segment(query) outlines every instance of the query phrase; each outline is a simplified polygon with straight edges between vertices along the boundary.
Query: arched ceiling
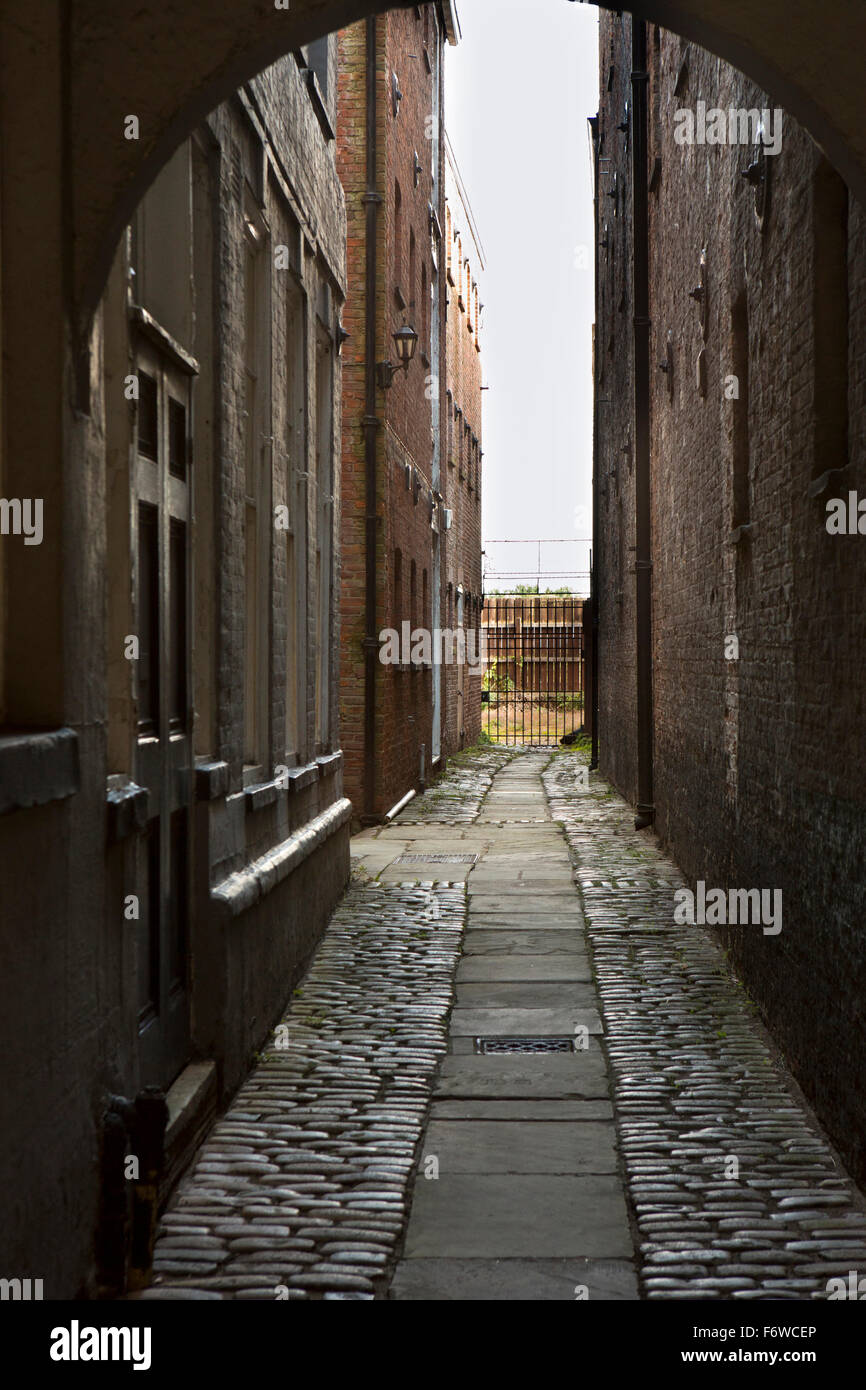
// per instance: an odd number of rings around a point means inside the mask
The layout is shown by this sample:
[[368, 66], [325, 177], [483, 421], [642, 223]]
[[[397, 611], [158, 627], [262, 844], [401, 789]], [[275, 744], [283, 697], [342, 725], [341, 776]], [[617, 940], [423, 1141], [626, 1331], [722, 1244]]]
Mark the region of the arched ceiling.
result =
[[[289, 9], [278, 8], [274, 0], [142, 0], [124, 5], [98, 0], [68, 0], [65, 47], [69, 57], [67, 174], [74, 236], [71, 287], [79, 328], [85, 326], [97, 304], [120, 233], [159, 168], [200, 119], [241, 84], [282, 55], [313, 38], [394, 6], [379, 0], [289, 0]], [[860, 200], [866, 204], [866, 149], [862, 41], [866, 36], [866, 4], [859, 0], [633, 0], [633, 13], [693, 40], [746, 72], [810, 131]], [[140, 119], [140, 140], [124, 139], [124, 118], [131, 113]], [[471, 22], [473, 0], [457, 0], [463, 22]], [[527, 40], [532, 42], [533, 2], [526, 0]]]

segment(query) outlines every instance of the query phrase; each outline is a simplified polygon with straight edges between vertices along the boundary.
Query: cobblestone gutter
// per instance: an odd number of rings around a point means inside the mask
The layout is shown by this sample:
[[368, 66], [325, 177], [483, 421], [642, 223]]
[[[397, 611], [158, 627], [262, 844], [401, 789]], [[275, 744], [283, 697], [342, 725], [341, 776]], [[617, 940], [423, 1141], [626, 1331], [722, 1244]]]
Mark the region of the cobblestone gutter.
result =
[[211, 1134], [163, 1218], [156, 1252], [154, 1285], [143, 1297], [268, 1299], [373, 1298], [397, 1243], [407, 1213], [407, 1186], [426, 1113], [433, 1074], [446, 1045], [447, 1019], [465, 919], [464, 885], [384, 886], [354, 882], [332, 919], [309, 972], [261, 1060]]
[[423, 797], [415, 799], [400, 816], [399, 824], [406, 825], [440, 822], [451, 824], [466, 824], [472, 822], [479, 813], [482, 801], [490, 789], [494, 778], [516, 755], [517, 749], [491, 746], [458, 755], [450, 762], [446, 774], [427, 791]]
[[674, 889], [686, 886], [677, 868], [633, 827], [631, 811], [606, 783], [593, 778], [588, 792], [580, 793], [576, 784], [581, 755], [555, 756], [544, 777], [553, 816], [563, 824], [574, 855], [601, 997], [622, 1151], [641, 1241], [642, 1282], [647, 1298], [825, 1299], [830, 1278], [847, 1280], [850, 1270], [866, 1273], [866, 1217], [863, 1200], [840, 1166], [772, 1048], [746, 995], [730, 975], [723, 954], [707, 929], [674, 923]]

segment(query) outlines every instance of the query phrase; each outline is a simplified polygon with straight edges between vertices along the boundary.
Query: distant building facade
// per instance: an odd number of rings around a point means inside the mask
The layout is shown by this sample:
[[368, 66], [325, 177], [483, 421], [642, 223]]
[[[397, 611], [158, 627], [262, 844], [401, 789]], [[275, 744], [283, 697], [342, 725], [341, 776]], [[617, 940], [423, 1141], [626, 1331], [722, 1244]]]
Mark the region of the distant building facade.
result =
[[866, 842], [862, 675], [866, 658], [866, 541], [850, 528], [850, 497], [866, 496], [866, 225], [863, 210], [806, 132], [742, 74], [673, 34], [603, 10], [600, 27], [601, 98], [596, 138], [598, 195], [596, 537], [599, 620], [599, 746], [601, 770], [637, 805], [640, 823], [653, 824], [691, 879], [718, 887], [782, 889], [785, 921], [777, 938], [742, 927], [723, 928], [724, 941], [819, 1113], [860, 1180], [866, 1177], [866, 1096], [850, 1083], [866, 1050], [866, 1012], [863, 1007], [863, 847]]
[[[455, 269], [446, 235], [446, 157], [444, 133], [444, 49], [459, 39], [454, 5], [433, 3], [398, 10], [340, 33], [338, 165], [346, 197], [348, 229], [346, 331], [350, 334], [343, 351], [341, 718], [347, 794], [354, 804], [356, 821], [375, 823], [408, 794], [437, 775], [445, 757], [465, 740], [466, 720], [458, 715], [458, 690], [468, 679], [464, 666], [443, 664], [419, 647], [415, 659], [389, 660], [382, 634], [441, 630], [477, 623], [480, 588], [480, 531], [456, 510], [467, 479], [458, 480], [455, 421], [446, 419], [451, 315], [458, 302], [446, 276], [446, 257]], [[400, 368], [394, 334], [405, 328], [417, 334], [417, 351], [407, 370]], [[460, 556], [462, 545], [478, 551], [474, 570]]]
[[[481, 333], [482, 329], [484, 252], [470, 204], [451, 145], [446, 134], [445, 145], [446, 332], [447, 336], [446, 418], [447, 496], [453, 519], [453, 541], [448, 547], [445, 581], [446, 627], [464, 628], [476, 634], [480, 631], [483, 596], [481, 549], [483, 432], [482, 425], [483, 383]], [[458, 669], [448, 688], [445, 713], [447, 748], [452, 750], [475, 744], [480, 733], [482, 680], [476, 671]]]

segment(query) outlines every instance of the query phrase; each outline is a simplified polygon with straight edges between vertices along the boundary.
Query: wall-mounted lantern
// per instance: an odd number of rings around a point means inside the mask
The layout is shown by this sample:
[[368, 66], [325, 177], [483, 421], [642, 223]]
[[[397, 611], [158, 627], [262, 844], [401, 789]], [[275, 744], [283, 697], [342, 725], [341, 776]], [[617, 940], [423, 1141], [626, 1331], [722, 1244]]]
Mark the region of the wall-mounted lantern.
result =
[[408, 373], [409, 366], [415, 355], [419, 337], [417, 331], [411, 326], [405, 324], [392, 335], [396, 347], [398, 363], [394, 364], [389, 361], [378, 364], [377, 369], [379, 384], [382, 389], [388, 389], [392, 386], [394, 377], [399, 370], [404, 370]]

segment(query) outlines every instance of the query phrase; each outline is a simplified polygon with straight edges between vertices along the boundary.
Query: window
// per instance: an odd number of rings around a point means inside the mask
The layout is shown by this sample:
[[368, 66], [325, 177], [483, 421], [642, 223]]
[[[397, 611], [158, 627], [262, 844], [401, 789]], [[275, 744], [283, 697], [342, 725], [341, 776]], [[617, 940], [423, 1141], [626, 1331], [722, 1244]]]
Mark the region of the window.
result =
[[[164, 167], [140, 204], [133, 225], [135, 299], [181, 344], [191, 344], [194, 334], [192, 292], [193, 270], [192, 182], [191, 145], [187, 140], [176, 152]], [[171, 255], [166, 254], [166, 245], [172, 246]]]
[[153, 460], [158, 459], [158, 401], [157, 382], [155, 377], [141, 370], [138, 374], [139, 391], [138, 414], [138, 452]]
[[844, 467], [848, 464], [849, 425], [848, 385], [849, 325], [848, 247], [849, 235], [849, 198], [847, 186], [826, 159], [822, 157], [815, 176], [813, 190], [813, 243], [814, 277], [813, 285], [815, 450], [813, 462], [813, 477], [819, 477], [831, 469]]
[[270, 330], [268, 257], [264, 254], [265, 234], [263, 223], [250, 198], [245, 199], [246, 232], [243, 322], [243, 357], [244, 403], [242, 422], [244, 470], [245, 632], [244, 707], [244, 758], [247, 765], [258, 766], [265, 761], [267, 744], [268, 638], [269, 631], [268, 610], [271, 529], [270, 520], [270, 472], [266, 438], [269, 432], [269, 404], [268, 397]]
[[304, 720], [298, 717], [305, 704], [302, 692], [302, 654], [299, 644], [299, 634], [306, 628], [300, 606], [300, 595], [304, 592], [302, 546], [296, 534], [299, 476], [306, 471], [307, 434], [305, 400], [305, 365], [306, 347], [305, 304], [301, 290], [291, 276], [285, 276], [286, 292], [285, 319], [285, 347], [287, 382], [284, 490], [289, 520], [285, 534], [286, 694], [285, 750], [287, 758], [301, 753], [305, 740]]
[[659, 25], [653, 25], [653, 36], [651, 82], [652, 138], [652, 146], [654, 162], [650, 180], [651, 186], [650, 191], [657, 191], [659, 184], [663, 143], [662, 102], [661, 66], [661, 31]]
[[747, 296], [744, 289], [736, 299], [732, 311], [732, 367], [738, 382], [739, 397], [732, 404], [733, 415], [732, 486], [732, 529], [748, 524], [750, 519], [750, 445], [749, 422], [749, 318]]
[[400, 289], [403, 275], [402, 252], [403, 235], [402, 216], [402, 196], [399, 182], [395, 181], [394, 206], [394, 277], [395, 285]]
[[413, 558], [410, 565], [410, 620], [413, 632], [417, 625], [417, 573], [416, 562]]
[[393, 573], [393, 595], [392, 626], [397, 630], [402, 622], [403, 608], [402, 551], [398, 548], [394, 550]]
[[429, 311], [430, 305], [426, 264], [422, 264], [421, 275], [421, 351], [426, 355], [429, 349]]
[[409, 246], [409, 278], [407, 299], [409, 306], [414, 308], [416, 303], [416, 239], [414, 229], [410, 229]]
[[152, 735], [159, 733], [159, 651], [160, 643], [159, 620], [159, 519], [157, 507], [144, 502], [138, 502], [138, 597], [139, 659], [137, 663], [138, 685], [137, 689], [139, 734]]
[[316, 495], [317, 532], [316, 543], [316, 605], [317, 623], [316, 678], [316, 725], [315, 740], [320, 749], [328, 749], [330, 742], [330, 703], [332, 579], [332, 532], [334, 508], [333, 443], [333, 351], [330, 338], [324, 331], [320, 331], [317, 348], [316, 409]]
[[322, 94], [326, 100], [328, 96], [328, 78], [329, 38], [325, 36], [310, 43], [307, 48], [307, 62], [310, 70], [314, 73]]
[[169, 472], [185, 482], [187, 474], [187, 414], [185, 405], [170, 396], [169, 401], [168, 441], [169, 447], [168, 454]]

